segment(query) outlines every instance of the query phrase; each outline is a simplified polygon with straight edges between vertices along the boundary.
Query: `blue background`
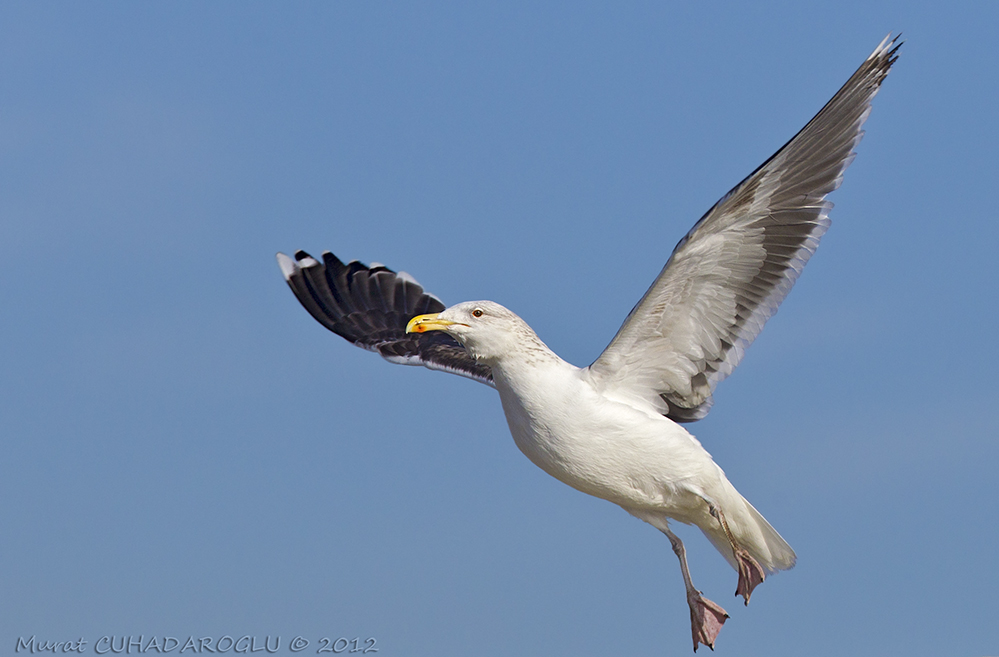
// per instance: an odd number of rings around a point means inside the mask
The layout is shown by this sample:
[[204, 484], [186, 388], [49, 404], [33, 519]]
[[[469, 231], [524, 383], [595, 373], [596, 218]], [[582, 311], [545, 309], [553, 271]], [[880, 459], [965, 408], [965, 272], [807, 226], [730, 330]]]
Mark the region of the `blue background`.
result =
[[800, 129], [891, 30], [905, 32], [901, 58], [877, 98], [857, 159], [835, 195], [832, 228], [790, 297], [718, 393], [710, 417], [690, 427], [741, 490], [798, 551], [798, 567], [766, 581], [746, 609], [732, 596], [737, 576], [696, 530], [684, 527], [695, 583], [733, 615], [716, 644], [722, 655], [998, 655], [999, 530], [996, 213], [999, 4], [926, 2], [706, 3], [7, 3], [0, 12], [0, 650], [13, 652], [17, 637], [94, 642], [103, 635], [255, 636], [308, 637], [313, 655], [320, 637], [376, 637], [380, 655], [679, 655], [690, 653], [689, 621], [677, 562], [663, 535], [609, 504], [567, 488], [528, 463], [511, 442], [495, 391], [458, 377], [387, 364], [328, 333], [302, 310], [280, 276], [273, 253], [303, 248], [406, 270], [447, 303], [488, 297], [516, 310], [558, 354], [580, 366], [593, 361], [658, 272], [674, 245], [706, 208]]

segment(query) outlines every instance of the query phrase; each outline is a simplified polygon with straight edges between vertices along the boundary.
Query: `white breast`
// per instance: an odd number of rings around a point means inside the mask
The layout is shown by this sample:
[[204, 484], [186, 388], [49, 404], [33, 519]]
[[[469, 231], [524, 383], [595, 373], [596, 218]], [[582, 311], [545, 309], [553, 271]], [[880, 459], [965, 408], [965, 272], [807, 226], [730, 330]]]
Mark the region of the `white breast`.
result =
[[513, 439], [518, 447], [532, 462], [552, 476], [581, 491], [616, 503], [626, 508], [674, 508], [681, 514], [691, 491], [700, 491], [706, 474], [709, 480], [716, 479], [720, 471], [700, 444], [679, 425], [651, 411], [644, 411], [600, 395], [581, 375], [581, 370], [563, 361], [556, 366], [517, 368], [515, 377], [506, 376], [503, 366], [493, 372]]

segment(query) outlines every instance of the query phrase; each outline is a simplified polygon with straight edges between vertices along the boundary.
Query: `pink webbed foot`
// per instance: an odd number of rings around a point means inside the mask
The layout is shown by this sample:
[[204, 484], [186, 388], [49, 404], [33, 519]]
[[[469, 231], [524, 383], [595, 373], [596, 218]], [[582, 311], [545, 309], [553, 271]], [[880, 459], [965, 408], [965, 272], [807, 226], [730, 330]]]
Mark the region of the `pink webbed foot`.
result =
[[740, 547], [735, 549], [734, 553], [738, 562], [738, 581], [736, 595], [742, 595], [747, 606], [754, 589], [765, 580], [765, 573], [759, 563], [744, 549]]
[[697, 590], [690, 590], [687, 595], [690, 612], [694, 653], [700, 644], [707, 645], [712, 651], [716, 638], [729, 616], [721, 606], [703, 597]]

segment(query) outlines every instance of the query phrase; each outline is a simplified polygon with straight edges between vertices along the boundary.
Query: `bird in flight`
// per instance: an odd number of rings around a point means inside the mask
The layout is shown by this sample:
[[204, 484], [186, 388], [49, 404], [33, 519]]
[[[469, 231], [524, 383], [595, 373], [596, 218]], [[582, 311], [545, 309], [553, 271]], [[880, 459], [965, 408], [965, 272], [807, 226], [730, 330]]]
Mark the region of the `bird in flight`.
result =
[[748, 347], [788, 293], [830, 224], [828, 194], [838, 188], [861, 138], [872, 100], [897, 57], [898, 37], [888, 36], [809, 123], [763, 164], [719, 200], [678, 243], [656, 280], [630, 313], [608, 347], [588, 368], [574, 367], [552, 352], [523, 320], [507, 308], [490, 301], [470, 301], [447, 307], [408, 275], [377, 264], [345, 263], [327, 251], [321, 261], [300, 250], [294, 258], [278, 253], [278, 263], [291, 289], [308, 312], [326, 328], [394, 363], [423, 366], [468, 377], [497, 389], [515, 444], [538, 467], [571, 487], [614, 503], [666, 534], [679, 561], [689, 607], [694, 648], [713, 645], [729, 614], [695, 588], [689, 572], [684, 545], [671, 529], [671, 521], [697, 525], [738, 574], [736, 593], [748, 603], [755, 588], [769, 575], [793, 567], [797, 556], [785, 540], [735, 488], [702, 445], [681, 424], [699, 420], [709, 412], [715, 387], [735, 369]]

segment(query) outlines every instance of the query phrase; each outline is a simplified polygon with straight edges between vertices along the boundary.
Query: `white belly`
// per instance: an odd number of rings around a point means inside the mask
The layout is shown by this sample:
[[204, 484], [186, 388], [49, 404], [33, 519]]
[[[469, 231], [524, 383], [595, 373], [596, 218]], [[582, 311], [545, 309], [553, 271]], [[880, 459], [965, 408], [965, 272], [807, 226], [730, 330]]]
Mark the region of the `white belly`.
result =
[[713, 481], [724, 476], [698, 442], [680, 426], [653, 411], [645, 412], [600, 396], [579, 374], [579, 370], [566, 364], [565, 368], [547, 370], [536, 377], [519, 376], [514, 386], [500, 375], [496, 381], [510, 429], [517, 446], [532, 462], [552, 476], [581, 491], [632, 509], [658, 510], [686, 523], [688, 513], [703, 514], [703, 496]]

